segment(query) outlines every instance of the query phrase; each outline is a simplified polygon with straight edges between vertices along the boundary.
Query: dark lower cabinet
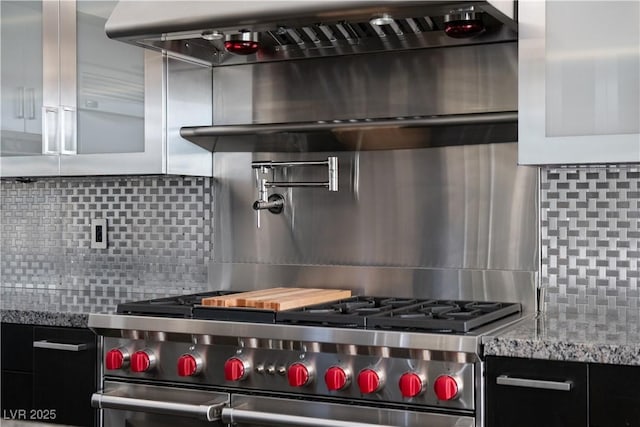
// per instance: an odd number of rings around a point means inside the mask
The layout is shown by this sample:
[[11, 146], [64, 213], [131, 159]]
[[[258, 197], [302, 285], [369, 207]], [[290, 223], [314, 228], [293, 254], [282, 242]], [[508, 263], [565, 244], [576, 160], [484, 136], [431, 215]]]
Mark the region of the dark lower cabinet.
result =
[[2, 419], [15, 419], [26, 418], [27, 414], [30, 413], [33, 407], [33, 375], [29, 372], [22, 372], [8, 371], [3, 369], [1, 373], [0, 384], [1, 382]]
[[26, 420], [32, 409], [33, 405], [33, 359], [32, 355], [33, 327], [28, 325], [2, 323], [0, 333], [0, 349], [1, 357], [0, 366], [2, 370], [0, 374], [0, 402], [2, 419]]
[[494, 357], [487, 357], [486, 364], [487, 427], [588, 427], [588, 364], [540, 360]]
[[590, 398], [590, 427], [640, 427], [640, 367], [634, 366], [591, 364], [589, 368]]
[[2, 388], [1, 405], [2, 418], [23, 421], [37, 421], [47, 423], [89, 427], [97, 425], [97, 411], [90, 407], [91, 393], [97, 389], [97, 336], [88, 329], [9, 324], [3, 323], [1, 333], [2, 373]]

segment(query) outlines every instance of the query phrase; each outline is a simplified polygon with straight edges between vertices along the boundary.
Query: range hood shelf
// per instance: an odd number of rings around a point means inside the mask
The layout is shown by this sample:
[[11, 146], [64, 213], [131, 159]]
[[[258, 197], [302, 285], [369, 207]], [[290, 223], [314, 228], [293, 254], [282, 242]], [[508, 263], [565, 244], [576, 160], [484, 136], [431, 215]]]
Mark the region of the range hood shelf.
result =
[[210, 151], [261, 151], [272, 152], [377, 150], [382, 149], [422, 148], [439, 146], [511, 142], [517, 142], [517, 111], [401, 118], [342, 120], [292, 123], [228, 125], [187, 127], [181, 128], [180, 133], [182, 137]]

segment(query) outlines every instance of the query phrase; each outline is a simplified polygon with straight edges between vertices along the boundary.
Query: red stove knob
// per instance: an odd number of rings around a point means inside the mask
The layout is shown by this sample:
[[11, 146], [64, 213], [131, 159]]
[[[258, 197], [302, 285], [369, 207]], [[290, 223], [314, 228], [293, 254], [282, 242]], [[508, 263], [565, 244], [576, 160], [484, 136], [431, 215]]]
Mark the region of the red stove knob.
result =
[[196, 375], [200, 373], [203, 365], [202, 359], [196, 354], [183, 354], [178, 360], [177, 367], [178, 375], [183, 377]]
[[224, 369], [224, 376], [227, 381], [239, 381], [243, 380], [247, 377], [250, 370], [249, 364], [245, 361], [237, 357], [232, 357], [225, 362]]
[[338, 366], [331, 366], [326, 372], [324, 378], [327, 388], [331, 391], [342, 390], [348, 385], [350, 378], [349, 374], [342, 368]]
[[364, 394], [370, 394], [379, 391], [382, 387], [382, 381], [379, 374], [375, 370], [371, 369], [363, 369], [358, 375], [357, 381], [360, 391]]
[[129, 354], [127, 350], [123, 348], [116, 348], [108, 351], [105, 357], [105, 370], [115, 370], [122, 369], [129, 360]]
[[151, 370], [155, 365], [155, 357], [153, 353], [149, 350], [141, 350], [132, 354], [131, 359], [131, 372], [145, 372]]
[[417, 396], [421, 394], [424, 390], [424, 384], [422, 379], [417, 373], [408, 372], [403, 374], [400, 378], [399, 382], [399, 386], [402, 396], [408, 398], [412, 398]]
[[434, 390], [437, 397], [440, 400], [446, 401], [455, 399], [457, 397], [459, 389], [457, 382], [453, 377], [446, 375], [441, 375], [435, 380], [434, 385]]
[[288, 369], [287, 374], [289, 385], [293, 387], [301, 387], [305, 386], [311, 382], [311, 373], [309, 369], [302, 363], [293, 363]]

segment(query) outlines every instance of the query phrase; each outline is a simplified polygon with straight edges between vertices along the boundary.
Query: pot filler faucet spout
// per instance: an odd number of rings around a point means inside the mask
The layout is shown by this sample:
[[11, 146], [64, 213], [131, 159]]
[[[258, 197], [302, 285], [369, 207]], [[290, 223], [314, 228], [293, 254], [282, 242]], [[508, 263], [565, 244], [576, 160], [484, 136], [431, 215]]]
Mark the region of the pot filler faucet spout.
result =
[[[253, 208], [256, 212], [256, 220], [257, 228], [261, 228], [261, 210], [268, 210], [272, 213], [277, 214], [281, 213], [284, 207], [284, 197], [279, 194], [273, 194], [269, 195], [269, 189], [278, 187], [283, 188], [306, 187], [326, 188], [330, 191], [338, 191], [338, 159], [334, 155], [326, 159], [328, 160], [312, 161], [256, 161], [252, 162], [252, 167], [256, 175], [258, 198], [253, 204]], [[327, 166], [328, 177], [326, 181], [317, 182], [299, 181], [275, 181], [275, 168], [301, 167], [302, 166]], [[262, 176], [271, 173], [271, 179], [267, 179]]]

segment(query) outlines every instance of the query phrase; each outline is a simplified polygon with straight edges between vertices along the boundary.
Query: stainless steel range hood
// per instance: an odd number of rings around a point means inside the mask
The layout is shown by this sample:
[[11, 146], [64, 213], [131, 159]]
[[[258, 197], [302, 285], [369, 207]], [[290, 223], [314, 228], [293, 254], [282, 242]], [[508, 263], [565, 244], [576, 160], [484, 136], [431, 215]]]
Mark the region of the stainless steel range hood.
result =
[[107, 22], [106, 31], [109, 37], [212, 67], [214, 100], [212, 123], [181, 128], [181, 136], [212, 151], [331, 151], [412, 148], [450, 145], [517, 141], [517, 29], [515, 1], [297, 1], [133, 1], [120, 1]]
[[[244, 63], [363, 53], [368, 52], [483, 43], [515, 38], [515, 1], [362, 1], [311, 0], [293, 1], [228, 1], [218, 0], [196, 1], [149, 1], [130, 0], [119, 2], [106, 24], [105, 29], [109, 37], [153, 49], [166, 51], [215, 66]], [[446, 22], [460, 16], [472, 14], [486, 27], [481, 37], [454, 38], [443, 35]], [[256, 53], [248, 55], [234, 55], [225, 48], [224, 41], [240, 34], [253, 34], [260, 47]]]

